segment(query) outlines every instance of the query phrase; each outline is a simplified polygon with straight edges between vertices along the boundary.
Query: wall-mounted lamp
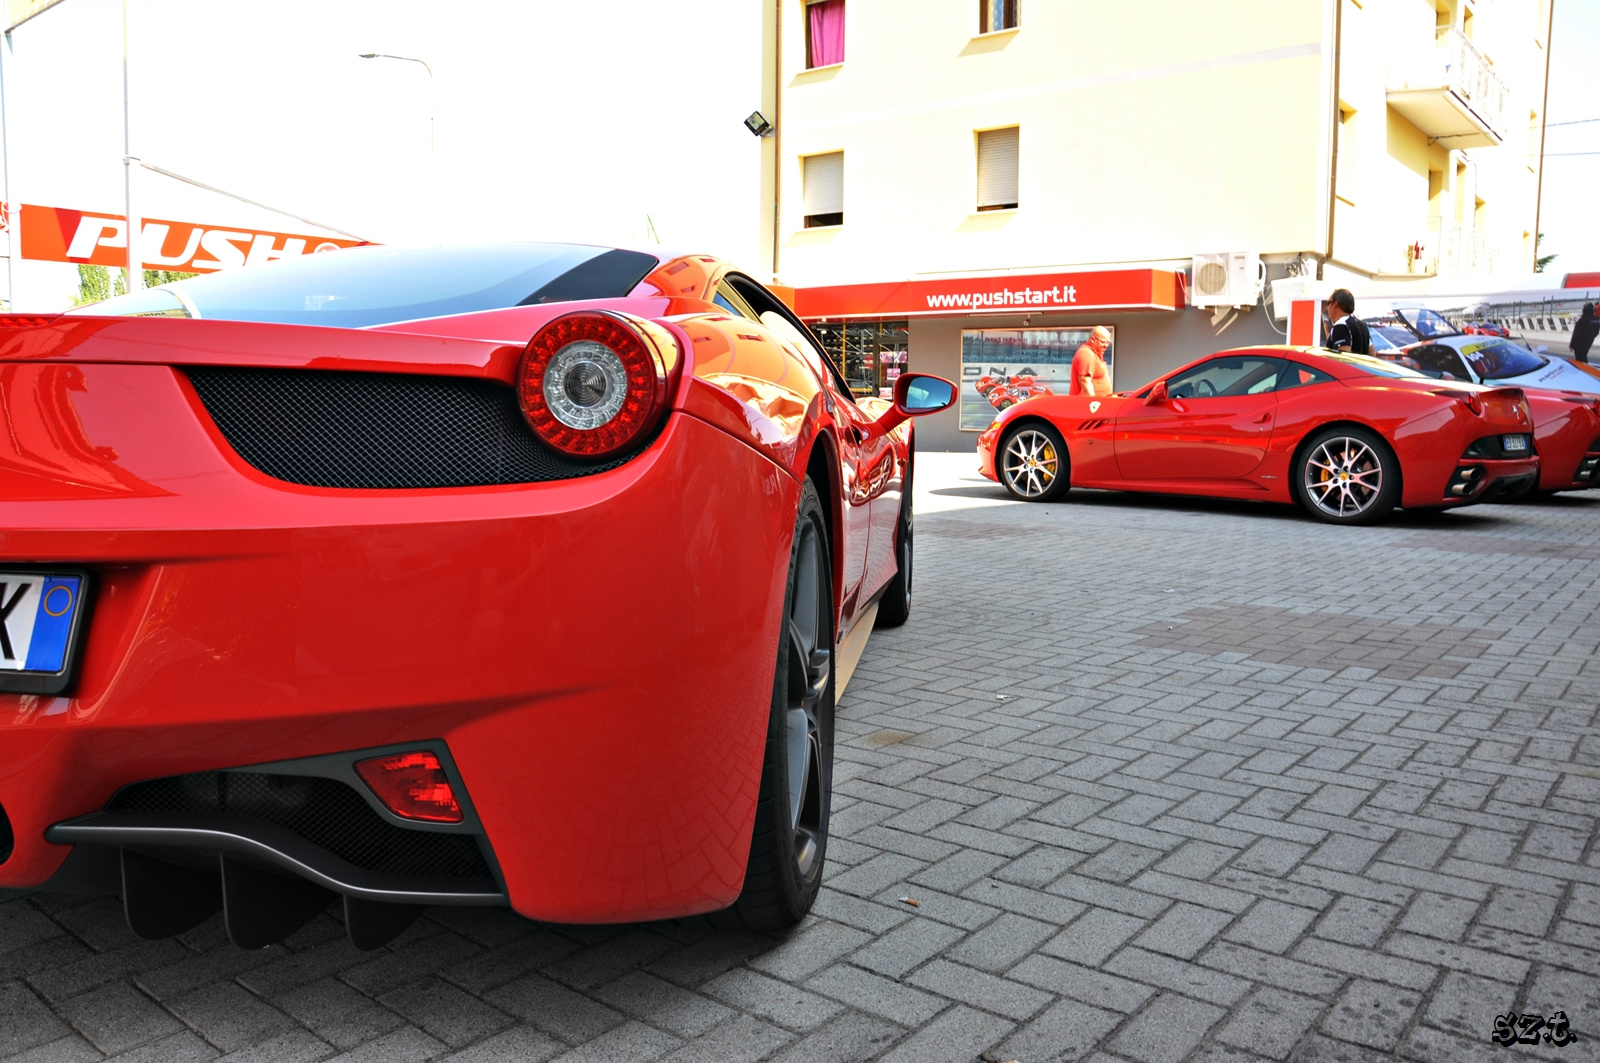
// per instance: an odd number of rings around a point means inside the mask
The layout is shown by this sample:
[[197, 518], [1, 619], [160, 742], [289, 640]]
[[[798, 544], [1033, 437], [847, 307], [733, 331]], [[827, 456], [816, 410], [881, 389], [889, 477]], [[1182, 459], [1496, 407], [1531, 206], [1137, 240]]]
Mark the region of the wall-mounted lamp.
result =
[[757, 110], [744, 120], [744, 124], [751, 133], [758, 137], [766, 137], [772, 135], [775, 131], [773, 125]]

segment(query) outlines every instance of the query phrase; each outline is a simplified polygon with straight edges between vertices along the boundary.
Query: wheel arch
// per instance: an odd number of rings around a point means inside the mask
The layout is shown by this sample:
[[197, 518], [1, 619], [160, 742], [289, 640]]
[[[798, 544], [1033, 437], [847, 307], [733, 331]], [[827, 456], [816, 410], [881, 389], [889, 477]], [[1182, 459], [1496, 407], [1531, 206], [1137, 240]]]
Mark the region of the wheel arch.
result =
[[1354, 428], [1363, 430], [1377, 438], [1393, 461], [1397, 472], [1398, 484], [1397, 499], [1403, 497], [1405, 478], [1404, 466], [1394, 445], [1382, 431], [1372, 425], [1351, 417], [1345, 417], [1318, 424], [1307, 431], [1297, 443], [1291, 455], [1289, 467], [1291, 497], [1298, 499], [1299, 488], [1296, 479], [1300, 462], [1309, 447], [1311, 440], [1327, 431]]
[[844, 503], [837, 445], [828, 431], [818, 431], [806, 459], [803, 476], [811, 478], [824, 502], [828, 515], [828, 546], [834, 593], [835, 626], [843, 598], [843, 552], [836, 548], [843, 540]]

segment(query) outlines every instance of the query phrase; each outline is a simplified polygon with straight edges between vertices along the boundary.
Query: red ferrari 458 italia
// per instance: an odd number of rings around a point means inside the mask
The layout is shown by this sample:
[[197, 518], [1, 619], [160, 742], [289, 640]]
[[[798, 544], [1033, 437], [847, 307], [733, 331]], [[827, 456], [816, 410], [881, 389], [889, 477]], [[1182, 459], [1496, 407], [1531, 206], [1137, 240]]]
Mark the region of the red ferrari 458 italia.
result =
[[120, 892], [131, 928], [147, 938], [180, 933], [220, 910], [236, 944], [263, 947], [339, 900], [352, 941], [370, 949], [392, 938], [427, 904], [506, 905], [529, 917], [562, 922], [624, 922], [730, 909], [750, 927], [783, 928], [801, 919], [817, 894], [828, 842], [836, 666], [871, 626], [904, 623], [911, 600], [910, 416], [949, 406], [955, 389], [941, 378], [902, 374], [892, 403], [856, 399], [794, 314], [761, 285], [716, 259], [547, 243], [456, 248], [348, 250], [187, 280], [52, 318], [0, 317], [0, 708], [0, 886]]
[[1294, 502], [1320, 520], [1344, 524], [1370, 523], [1398, 505], [1413, 508], [1454, 506], [1512, 495], [1534, 487], [1540, 473], [1528, 403], [1520, 388], [1442, 383], [1376, 358], [1292, 347], [1258, 347], [1221, 352], [1196, 361], [1132, 393], [1104, 396], [1049, 396], [1007, 409], [978, 439], [981, 472], [1026, 501], [1054, 501], [1072, 486]]

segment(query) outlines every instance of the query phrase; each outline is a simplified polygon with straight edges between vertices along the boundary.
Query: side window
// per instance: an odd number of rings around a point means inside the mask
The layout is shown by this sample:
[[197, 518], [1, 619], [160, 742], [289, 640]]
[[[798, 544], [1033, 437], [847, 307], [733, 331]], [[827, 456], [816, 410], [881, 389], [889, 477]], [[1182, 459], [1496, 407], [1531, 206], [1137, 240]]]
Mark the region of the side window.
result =
[[734, 316], [754, 321], [760, 320], [759, 316], [753, 311], [744, 298], [728, 285], [725, 280], [718, 284], [712, 300], [715, 304]]
[[1404, 353], [1413, 362], [1418, 370], [1431, 378], [1447, 380], [1472, 381], [1472, 378], [1456, 352], [1448, 347], [1429, 345], [1408, 350]]
[[1288, 365], [1283, 359], [1254, 356], [1229, 356], [1211, 359], [1177, 376], [1167, 379], [1168, 395], [1173, 398], [1203, 398], [1239, 396], [1263, 393], [1275, 389], [1280, 372]]
[[1281, 391], [1323, 383], [1332, 382], [1335, 378], [1325, 372], [1297, 363], [1290, 362], [1279, 375], [1276, 390]]
[[795, 343], [812, 363], [814, 368], [831, 379], [839, 397], [854, 404], [852, 392], [837, 366], [822, 354], [820, 346], [803, 323], [779, 300], [758, 283], [742, 275], [730, 274], [723, 283], [730, 288], [743, 304], [749, 306], [756, 319], [776, 334]]

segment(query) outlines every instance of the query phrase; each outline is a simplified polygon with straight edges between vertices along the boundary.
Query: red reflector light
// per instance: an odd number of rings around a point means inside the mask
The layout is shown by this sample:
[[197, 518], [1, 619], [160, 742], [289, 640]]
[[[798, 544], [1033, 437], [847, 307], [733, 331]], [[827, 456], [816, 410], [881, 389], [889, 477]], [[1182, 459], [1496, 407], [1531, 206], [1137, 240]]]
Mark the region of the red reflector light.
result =
[[417, 751], [356, 762], [356, 771], [389, 810], [403, 818], [439, 822], [461, 823], [463, 816], [461, 808], [437, 756], [430, 751]]
[[0, 315], [0, 328], [16, 328], [39, 327], [51, 324], [57, 320], [60, 315], [54, 314], [47, 314], [41, 315], [31, 314], [5, 313]]
[[644, 329], [621, 315], [596, 311], [581, 311], [552, 320], [534, 335], [523, 355], [517, 381], [520, 404], [526, 420], [543, 441], [559, 451], [580, 458], [600, 459], [627, 450], [658, 424], [668, 402], [667, 369], [662, 355]]

